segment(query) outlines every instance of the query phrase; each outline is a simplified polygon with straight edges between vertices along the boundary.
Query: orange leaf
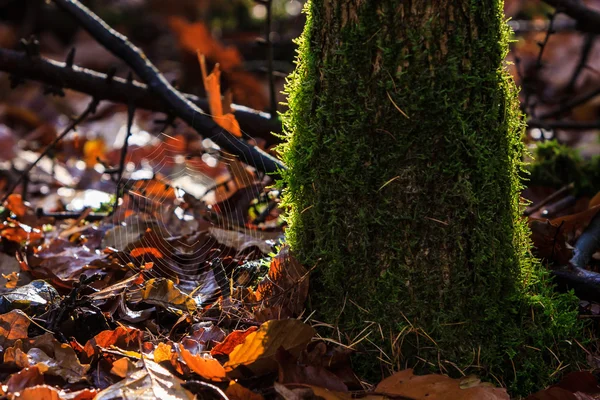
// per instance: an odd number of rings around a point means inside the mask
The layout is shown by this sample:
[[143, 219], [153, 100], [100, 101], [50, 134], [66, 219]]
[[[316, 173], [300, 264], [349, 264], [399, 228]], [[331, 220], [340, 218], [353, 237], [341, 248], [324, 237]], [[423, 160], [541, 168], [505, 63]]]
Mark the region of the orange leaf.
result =
[[229, 355], [233, 351], [235, 347], [242, 343], [248, 335], [258, 330], [258, 327], [251, 327], [246, 330], [236, 330], [232, 332], [226, 337], [224, 341], [217, 344], [211, 351], [211, 355], [215, 356], [218, 355]]
[[201, 68], [203, 82], [209, 102], [209, 107], [212, 118], [217, 124], [228, 131], [236, 137], [242, 137], [241, 129], [234, 115], [230, 113], [225, 115], [223, 112], [223, 105], [221, 101], [220, 74], [220, 68], [218, 62], [215, 66], [213, 71], [208, 75], [204, 55], [198, 51], [197, 55]]
[[189, 368], [197, 374], [206, 379], [214, 381], [223, 381], [227, 379], [225, 370], [221, 364], [214, 358], [206, 358], [199, 354], [194, 355], [185, 348], [181, 347], [180, 352], [182, 358]]
[[112, 367], [110, 371], [113, 374], [122, 378], [125, 378], [138, 369], [134, 363], [127, 357], [123, 357], [113, 362]]
[[10, 194], [5, 202], [5, 206], [14, 214], [19, 218], [21, 218], [26, 215], [27, 208], [22, 199], [21, 194]]
[[119, 327], [114, 330], [107, 330], [101, 332], [85, 344], [83, 351], [87, 356], [89, 358], [98, 353], [99, 348], [107, 348], [111, 346], [115, 346], [125, 350], [138, 349], [144, 332], [136, 329], [123, 327]]
[[130, 255], [133, 257], [137, 257], [147, 255], [151, 255], [158, 258], [163, 258], [162, 254], [158, 249], [150, 247], [143, 247], [141, 248], [136, 248], [130, 251]]
[[60, 393], [57, 389], [47, 385], [39, 385], [37, 386], [29, 387], [20, 392], [18, 399], [21, 400], [61, 400]]

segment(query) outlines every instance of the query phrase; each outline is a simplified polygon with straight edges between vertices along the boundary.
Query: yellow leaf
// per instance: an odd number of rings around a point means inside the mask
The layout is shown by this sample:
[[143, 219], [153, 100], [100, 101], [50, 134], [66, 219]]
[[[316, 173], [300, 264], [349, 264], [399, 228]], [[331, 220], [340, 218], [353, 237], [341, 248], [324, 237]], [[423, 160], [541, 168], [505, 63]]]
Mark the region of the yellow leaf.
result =
[[268, 321], [261, 325], [258, 330], [252, 333], [245, 338], [244, 342], [237, 346], [230, 354], [228, 362], [224, 366], [230, 377], [238, 377], [239, 375], [236, 368], [242, 365], [249, 369], [257, 375], [260, 375], [277, 369], [277, 364], [275, 357], [277, 350], [282, 347], [294, 356], [298, 356], [310, 341], [315, 333], [314, 329], [310, 326], [296, 319], [289, 319], [285, 320], [274, 320]]

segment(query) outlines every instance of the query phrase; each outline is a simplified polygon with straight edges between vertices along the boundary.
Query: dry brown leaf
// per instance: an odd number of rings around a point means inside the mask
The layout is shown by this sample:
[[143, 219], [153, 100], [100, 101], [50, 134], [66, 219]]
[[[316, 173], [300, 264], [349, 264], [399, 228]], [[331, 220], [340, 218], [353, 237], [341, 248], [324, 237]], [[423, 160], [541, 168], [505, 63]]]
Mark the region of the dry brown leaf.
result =
[[160, 365], [150, 360], [145, 359], [143, 368], [135, 372], [125, 379], [103, 390], [96, 395], [95, 400], [106, 400], [118, 398], [132, 398], [143, 400], [165, 399], [182, 400], [190, 400], [195, 397], [181, 386], [182, 381]]
[[304, 365], [298, 363], [297, 358], [293, 356], [288, 352], [281, 348], [277, 350], [276, 357], [279, 368], [278, 382], [283, 384], [292, 383], [306, 384], [323, 388], [336, 392], [348, 392], [348, 388], [339, 377], [322, 366]]
[[510, 399], [505, 389], [493, 387], [479, 381], [476, 382], [468, 376], [462, 379], [453, 379], [443, 375], [432, 374], [419, 376], [414, 375], [412, 369], [406, 369], [395, 374], [385, 379], [377, 385], [375, 392], [390, 394], [409, 397], [418, 400], [510, 400]]
[[230, 400], [264, 400], [264, 397], [260, 394], [254, 392], [248, 389], [236, 382], [232, 381], [226, 390], [225, 393]]
[[19, 339], [26, 339], [28, 336], [28, 329], [30, 324], [30, 320], [24, 312], [20, 310], [13, 310], [0, 316], [0, 344], [4, 349]]
[[230, 353], [228, 362], [224, 366], [230, 377], [238, 377], [240, 374], [236, 368], [243, 365], [247, 369], [258, 375], [273, 371], [277, 369], [277, 364], [275, 357], [277, 350], [281, 347], [297, 357], [310, 341], [315, 333], [314, 329], [310, 326], [298, 320], [292, 319], [286, 320], [275, 320], [269, 321], [261, 325], [259, 329], [246, 337], [243, 343], [239, 345]]
[[44, 378], [38, 367], [34, 366], [35, 367], [31, 367], [23, 369], [17, 373], [11, 375], [7, 383], [7, 392], [10, 393], [20, 392], [25, 388], [44, 384]]
[[268, 279], [263, 280], [258, 286], [256, 292], [257, 300], [262, 301], [265, 306], [270, 307], [277, 306], [281, 307], [283, 312], [288, 311], [293, 315], [297, 315], [301, 313], [304, 308], [304, 304], [308, 295], [309, 285], [308, 272], [290, 252], [288, 246], [284, 246], [270, 264]]

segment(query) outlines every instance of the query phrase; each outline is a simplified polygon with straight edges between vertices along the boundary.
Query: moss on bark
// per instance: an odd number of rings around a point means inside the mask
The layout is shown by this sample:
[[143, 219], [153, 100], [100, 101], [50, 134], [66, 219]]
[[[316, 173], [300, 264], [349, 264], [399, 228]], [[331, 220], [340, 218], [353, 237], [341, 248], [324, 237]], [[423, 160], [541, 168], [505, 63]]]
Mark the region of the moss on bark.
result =
[[454, 374], [475, 373], [509, 386], [514, 393], [524, 393], [543, 386], [562, 367], [576, 360], [577, 345], [569, 340], [579, 335], [575, 296], [554, 294], [542, 267], [531, 255], [527, 227], [519, 216], [523, 146], [521, 140], [523, 120], [519, 110], [516, 87], [503, 66], [509, 34], [500, 1], [313, 0], [306, 5], [308, 21], [299, 42], [298, 64], [287, 86], [289, 110], [284, 117], [286, 143], [280, 148], [286, 165], [284, 204], [289, 207], [287, 240], [302, 262], [317, 266], [311, 278], [312, 291], [310, 303], [318, 318], [339, 326], [349, 344], [366, 336], [359, 346], [364, 352], [362, 367], [376, 380], [381, 370], [373, 365], [382, 350], [383, 371], [408, 367]]

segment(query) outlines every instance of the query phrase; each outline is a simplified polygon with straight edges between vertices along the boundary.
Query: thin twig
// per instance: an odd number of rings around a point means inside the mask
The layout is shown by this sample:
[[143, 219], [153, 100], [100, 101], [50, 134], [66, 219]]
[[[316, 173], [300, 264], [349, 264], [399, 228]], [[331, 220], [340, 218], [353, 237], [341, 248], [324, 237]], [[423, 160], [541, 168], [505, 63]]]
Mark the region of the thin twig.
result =
[[215, 123], [211, 117], [186, 98], [170, 84], [140, 49], [128, 41], [126, 37], [114, 30], [86, 7], [77, 0], [54, 0], [55, 4], [61, 9], [69, 14], [93, 37], [109, 51], [127, 63], [140, 78], [147, 83], [149, 88], [163, 100], [176, 116], [182, 119], [200, 134], [209, 138], [226, 151], [236, 156], [243, 162], [271, 175], [275, 178], [280, 178], [280, 171], [286, 169], [283, 163], [258, 148], [239, 139]]
[[267, 11], [266, 20], [266, 28], [265, 37], [267, 49], [267, 58], [268, 66], [267, 64], [268, 74], [269, 87], [270, 101], [270, 114], [272, 119], [277, 118], [277, 105], [275, 89], [275, 81], [273, 61], [274, 57], [273, 52], [273, 44], [271, 39], [272, 21], [272, 0], [268, 0], [265, 5]]
[[13, 193], [16, 188], [23, 180], [25, 176], [28, 176], [31, 171], [56, 145], [60, 141], [80, 123], [91, 114], [95, 112], [99, 102], [97, 99], [93, 99], [83, 113], [69, 124], [62, 133], [53, 140], [42, 152], [35, 161], [28, 166], [21, 174], [17, 180], [11, 185], [2, 198], [2, 203], [7, 199], [9, 195]]
[[596, 38], [596, 34], [588, 33], [584, 40], [584, 44], [582, 48], [579, 61], [564, 92], [568, 94], [572, 93], [576, 83], [581, 73], [586, 65], [588, 61], [589, 56], [593, 47], [594, 42]]
[[538, 210], [545, 205], [566, 194], [570, 191], [574, 189], [574, 182], [564, 186], [557, 191], [554, 192], [539, 202], [527, 208], [523, 214], [524, 216], [528, 216], [532, 214]]

